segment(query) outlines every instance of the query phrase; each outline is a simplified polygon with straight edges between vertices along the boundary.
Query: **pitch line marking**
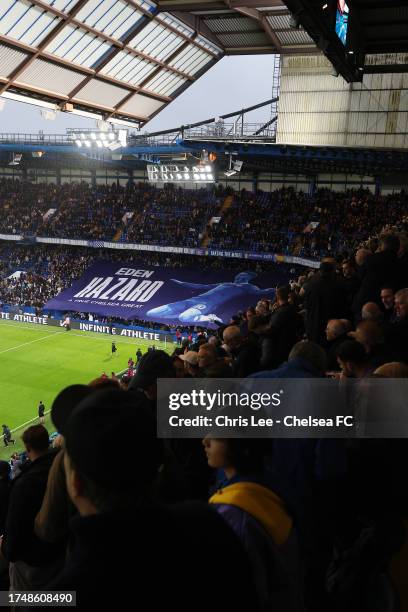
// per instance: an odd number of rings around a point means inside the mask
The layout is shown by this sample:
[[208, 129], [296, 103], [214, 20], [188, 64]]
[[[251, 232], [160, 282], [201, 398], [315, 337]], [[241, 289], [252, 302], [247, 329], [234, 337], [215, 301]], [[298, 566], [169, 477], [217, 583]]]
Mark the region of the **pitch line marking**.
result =
[[56, 332], [53, 334], [49, 334], [40, 338], [27, 342], [21, 344], [4, 350], [0, 351], [0, 355], [6, 353], [10, 351], [16, 350], [23, 347], [49, 338], [53, 336], [65, 333], [66, 332]]

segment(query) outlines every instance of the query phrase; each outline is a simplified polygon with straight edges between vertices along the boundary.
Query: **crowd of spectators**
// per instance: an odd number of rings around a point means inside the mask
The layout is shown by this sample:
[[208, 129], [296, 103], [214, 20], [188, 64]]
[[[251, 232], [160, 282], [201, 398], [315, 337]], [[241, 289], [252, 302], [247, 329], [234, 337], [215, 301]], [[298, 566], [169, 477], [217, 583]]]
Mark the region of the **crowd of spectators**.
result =
[[85, 183], [62, 185], [30, 184], [4, 179], [0, 183], [0, 233], [77, 239], [134, 242], [145, 244], [160, 244], [198, 246], [208, 221], [219, 210], [224, 194], [224, 188], [191, 190], [180, 189], [170, 185], [161, 190], [147, 183], [139, 183], [123, 187], [116, 184], [91, 187]]
[[150, 194], [150, 199], [144, 203], [143, 209], [137, 209], [131, 222], [123, 234], [123, 241], [135, 243], [193, 247], [200, 246], [207, 223], [219, 210], [222, 200], [223, 192], [222, 188], [217, 193], [204, 189], [196, 191], [177, 188], [179, 189], [170, 189], [156, 190]]
[[[130, 184], [125, 187], [116, 184], [91, 186], [84, 184], [67, 184], [62, 186], [39, 184], [29, 184], [3, 179], [0, 183], [0, 233], [91, 240], [121, 241], [130, 243], [192, 247], [207, 246], [215, 248], [294, 255], [315, 259], [350, 252], [362, 241], [379, 232], [386, 220], [392, 226], [406, 227], [408, 216], [408, 193], [402, 192], [377, 197], [368, 190], [361, 189], [338, 192], [320, 188], [312, 195], [288, 187], [271, 192], [234, 192], [221, 186], [195, 190], [186, 190], [169, 185], [161, 189], [147, 183]], [[223, 207], [227, 195], [232, 195], [231, 207]]]
[[[42, 424], [31, 426], [23, 434], [25, 457], [12, 481], [8, 463], [0, 463], [0, 515], [2, 579], [11, 590], [76, 590], [78, 607], [88, 610], [92, 606], [121, 606], [136, 589], [139, 597], [153, 608], [199, 609], [204, 608], [298, 612], [402, 612], [407, 609], [408, 498], [404, 482], [408, 448], [407, 439], [334, 439], [330, 438], [252, 439], [217, 438], [210, 434], [203, 439], [156, 438], [157, 379], [166, 378], [331, 379], [336, 386], [352, 379], [360, 393], [370, 388], [371, 380], [408, 378], [408, 271], [405, 236], [400, 228], [389, 228], [350, 251], [347, 258], [323, 257], [319, 269], [307, 271], [278, 286], [274, 300], [262, 299], [256, 304], [242, 304], [242, 310], [215, 332], [202, 332], [194, 339], [182, 340], [172, 356], [160, 350], [150, 350], [139, 360], [133, 377], [96, 379], [88, 385], [73, 385], [61, 391], [52, 405], [51, 418], [58, 435], [50, 449], [49, 434]], [[120, 450], [117, 458], [112, 449], [117, 440]], [[57, 273], [64, 277], [61, 263]], [[67, 255], [67, 275], [71, 271]]]
[[209, 232], [211, 238], [210, 246], [224, 249], [290, 254], [317, 259], [326, 256], [350, 252], [362, 241], [379, 232], [384, 225], [385, 220], [391, 225], [408, 225], [408, 194], [403, 192], [380, 197], [376, 197], [367, 190], [337, 192], [319, 188], [313, 196], [309, 196], [303, 192], [297, 192], [292, 187], [268, 193], [260, 192], [256, 194], [244, 191], [234, 194], [232, 206], [226, 210], [220, 222], [211, 225]]

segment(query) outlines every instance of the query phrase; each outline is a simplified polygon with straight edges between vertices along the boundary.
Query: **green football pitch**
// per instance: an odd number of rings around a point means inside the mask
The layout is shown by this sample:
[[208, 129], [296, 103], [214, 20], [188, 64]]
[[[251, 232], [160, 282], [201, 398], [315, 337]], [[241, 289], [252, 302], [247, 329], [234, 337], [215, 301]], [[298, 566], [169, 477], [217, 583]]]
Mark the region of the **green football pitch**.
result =
[[[59, 328], [48, 328], [44, 326], [17, 323], [8, 321], [0, 321], [0, 425], [7, 424], [13, 432], [16, 445], [5, 448], [0, 435], [0, 459], [8, 459], [13, 451], [22, 449], [20, 437], [25, 427], [38, 422], [38, 404], [42, 399], [48, 412], [56, 395], [67, 385], [79, 383], [86, 384], [104, 372], [110, 377], [112, 371], [117, 374], [126, 370], [129, 357], [135, 358], [135, 353], [139, 347], [143, 353], [153, 344], [158, 348], [172, 352], [173, 345], [147, 340], [114, 337], [118, 351], [112, 358], [111, 351], [112, 336], [73, 330], [67, 332]], [[50, 433], [55, 431], [48, 415], [45, 423]]]

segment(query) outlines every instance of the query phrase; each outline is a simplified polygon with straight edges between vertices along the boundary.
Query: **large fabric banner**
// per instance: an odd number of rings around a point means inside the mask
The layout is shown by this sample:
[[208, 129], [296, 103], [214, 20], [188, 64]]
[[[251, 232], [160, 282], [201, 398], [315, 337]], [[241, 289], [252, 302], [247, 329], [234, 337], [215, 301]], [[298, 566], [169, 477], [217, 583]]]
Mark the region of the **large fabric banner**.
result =
[[228, 323], [231, 316], [237, 312], [257, 303], [262, 298], [273, 298], [276, 284], [285, 280], [270, 274], [257, 274], [251, 271], [205, 271], [182, 268], [178, 269], [170, 269], [159, 267], [145, 267], [141, 261], [125, 264], [100, 261], [91, 266], [77, 282], [69, 289], [65, 290], [44, 306], [49, 309], [94, 313], [105, 316], [113, 316], [128, 320], [136, 318], [174, 325], [194, 325], [214, 327], [218, 324]]

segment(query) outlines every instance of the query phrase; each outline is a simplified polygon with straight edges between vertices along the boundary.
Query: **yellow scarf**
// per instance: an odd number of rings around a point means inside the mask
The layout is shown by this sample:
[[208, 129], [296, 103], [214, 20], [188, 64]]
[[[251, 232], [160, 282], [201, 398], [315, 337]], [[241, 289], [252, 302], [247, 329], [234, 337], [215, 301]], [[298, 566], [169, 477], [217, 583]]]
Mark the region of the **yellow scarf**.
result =
[[250, 482], [238, 482], [218, 491], [210, 498], [209, 503], [235, 506], [243, 510], [255, 518], [264, 528], [270, 535], [274, 541], [278, 546], [282, 545], [287, 539], [292, 528], [292, 521], [286, 512], [282, 500], [268, 488], [259, 484]]

